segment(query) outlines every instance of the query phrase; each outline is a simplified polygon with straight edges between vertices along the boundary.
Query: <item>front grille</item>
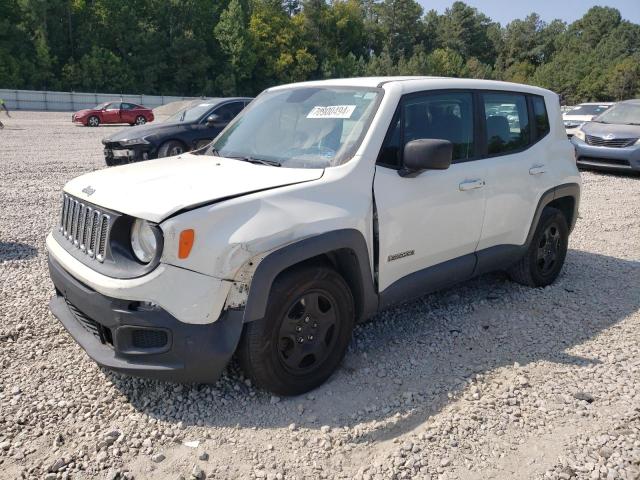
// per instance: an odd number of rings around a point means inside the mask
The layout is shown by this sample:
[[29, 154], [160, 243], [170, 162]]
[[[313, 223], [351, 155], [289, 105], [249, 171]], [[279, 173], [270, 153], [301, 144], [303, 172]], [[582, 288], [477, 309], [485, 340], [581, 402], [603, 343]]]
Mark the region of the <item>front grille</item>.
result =
[[586, 143], [593, 146], [601, 146], [615, 148], [622, 148], [630, 146], [634, 144], [639, 138], [624, 138], [606, 139], [598, 136], [586, 135]]
[[113, 342], [112, 333], [110, 329], [93, 320], [87, 316], [65, 298], [66, 303], [75, 318], [84, 329], [99, 339], [102, 344], [113, 346]]
[[137, 348], [160, 348], [166, 346], [169, 337], [165, 331], [144, 329], [135, 329], [132, 334], [132, 345]]
[[92, 205], [85, 203], [70, 196], [64, 193], [59, 229], [67, 241], [84, 253], [100, 262], [104, 262], [111, 225], [111, 216]]

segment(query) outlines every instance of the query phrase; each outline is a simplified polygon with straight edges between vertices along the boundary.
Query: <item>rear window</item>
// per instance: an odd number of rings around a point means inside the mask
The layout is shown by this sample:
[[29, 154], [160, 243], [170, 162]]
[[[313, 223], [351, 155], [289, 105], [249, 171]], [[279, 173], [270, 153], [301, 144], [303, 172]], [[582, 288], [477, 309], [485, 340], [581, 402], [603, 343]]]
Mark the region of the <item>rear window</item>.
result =
[[550, 131], [550, 127], [544, 99], [538, 96], [532, 96], [533, 111], [534, 113], [537, 138], [541, 138], [546, 135]]

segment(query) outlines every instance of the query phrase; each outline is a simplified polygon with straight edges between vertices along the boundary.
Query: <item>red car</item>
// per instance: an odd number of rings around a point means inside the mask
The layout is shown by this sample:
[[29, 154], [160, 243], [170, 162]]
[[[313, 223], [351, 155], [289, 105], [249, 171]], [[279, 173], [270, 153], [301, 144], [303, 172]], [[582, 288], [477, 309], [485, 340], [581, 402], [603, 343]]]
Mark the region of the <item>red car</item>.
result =
[[117, 101], [119, 102], [108, 102], [100, 104], [91, 109], [81, 110], [73, 114], [72, 119], [73, 123], [80, 123], [86, 126], [96, 127], [102, 124], [112, 124], [127, 123], [131, 125], [141, 125], [154, 120], [154, 116], [152, 110], [142, 106], [130, 103]]

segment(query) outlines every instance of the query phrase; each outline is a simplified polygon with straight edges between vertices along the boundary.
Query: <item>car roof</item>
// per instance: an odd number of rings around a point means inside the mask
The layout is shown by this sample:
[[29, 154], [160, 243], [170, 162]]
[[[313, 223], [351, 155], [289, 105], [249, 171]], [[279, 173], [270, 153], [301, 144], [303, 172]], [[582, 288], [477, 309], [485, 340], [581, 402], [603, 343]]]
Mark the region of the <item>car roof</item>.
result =
[[508, 90], [533, 93], [542, 95], [552, 93], [548, 90], [528, 85], [501, 81], [463, 78], [427, 76], [391, 76], [387, 77], [361, 77], [323, 80], [295, 83], [272, 87], [267, 90], [272, 91], [286, 88], [331, 86], [377, 88], [384, 88], [392, 86], [401, 86], [404, 91], [414, 91], [422, 89], [444, 89], [448, 88], [498, 90]]
[[612, 105], [616, 102], [584, 102], [574, 106], [574, 108], [579, 106], [588, 105]]
[[205, 102], [209, 103], [214, 104], [230, 101], [249, 101], [254, 99], [250, 97], [203, 97], [201, 98], [196, 98], [191, 102], [191, 106], [192, 105], [199, 102]]
[[619, 103], [632, 104], [636, 105], [640, 104], [640, 99], [630, 99], [626, 100], [618, 102]]

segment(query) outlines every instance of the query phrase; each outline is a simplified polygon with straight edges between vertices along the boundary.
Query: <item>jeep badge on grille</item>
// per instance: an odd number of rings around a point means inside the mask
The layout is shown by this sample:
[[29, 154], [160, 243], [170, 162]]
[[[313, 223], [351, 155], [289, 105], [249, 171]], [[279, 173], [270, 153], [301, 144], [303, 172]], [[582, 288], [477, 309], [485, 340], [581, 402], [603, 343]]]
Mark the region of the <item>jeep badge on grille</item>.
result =
[[83, 191], [81, 192], [85, 193], [87, 196], [91, 196], [94, 192], [95, 194], [95, 189], [93, 188], [90, 185], [81, 190]]

